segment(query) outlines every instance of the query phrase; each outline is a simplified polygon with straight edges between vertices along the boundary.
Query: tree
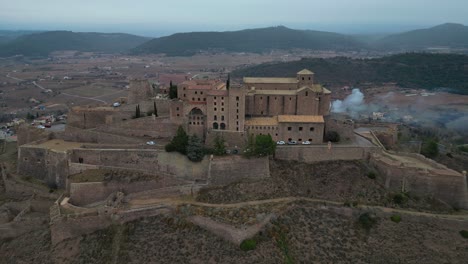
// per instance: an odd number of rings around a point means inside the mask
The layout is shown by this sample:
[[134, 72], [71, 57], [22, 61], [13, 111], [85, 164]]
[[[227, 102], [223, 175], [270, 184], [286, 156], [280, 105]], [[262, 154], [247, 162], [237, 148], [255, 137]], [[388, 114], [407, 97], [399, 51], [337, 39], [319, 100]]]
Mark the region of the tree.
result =
[[334, 131], [328, 131], [325, 135], [325, 140], [328, 141], [335, 142], [339, 142], [340, 140], [340, 134], [339, 136], [338, 132]]
[[255, 139], [255, 148], [254, 153], [258, 156], [266, 156], [271, 155], [275, 153], [276, 145], [271, 136], [271, 135], [267, 134], [269, 135], [257, 135]]
[[177, 92], [177, 86], [172, 84], [172, 81], [170, 81], [169, 94], [169, 98], [172, 99], [176, 98], [178, 97]]
[[158, 114], [156, 105], [156, 101], [154, 101], [154, 106], [153, 104], [154, 108], [154, 114], [157, 118], [158, 116]]
[[137, 105], [136, 108], [135, 114], [135, 118], [140, 118], [141, 116], [141, 114], [139, 105]]
[[226, 153], [225, 142], [224, 138], [223, 138], [218, 135], [215, 137], [214, 144], [214, 154], [219, 156], [220, 155], [224, 155]]
[[230, 87], [230, 74], [228, 74], [228, 77], [226, 83], [226, 89], [229, 89]]
[[433, 139], [431, 139], [429, 140], [424, 142], [421, 150], [421, 154], [428, 158], [435, 158], [438, 154], [439, 153], [437, 141]]
[[187, 147], [187, 156], [189, 160], [196, 162], [202, 161], [205, 154], [203, 144], [200, 138], [199, 138], [195, 135], [193, 135], [189, 137]]
[[169, 152], [176, 151], [184, 155], [186, 155], [187, 151], [188, 140], [189, 138], [182, 126], [179, 126], [175, 136], [174, 137], [171, 141], [170, 143], [165, 146], [166, 151]]

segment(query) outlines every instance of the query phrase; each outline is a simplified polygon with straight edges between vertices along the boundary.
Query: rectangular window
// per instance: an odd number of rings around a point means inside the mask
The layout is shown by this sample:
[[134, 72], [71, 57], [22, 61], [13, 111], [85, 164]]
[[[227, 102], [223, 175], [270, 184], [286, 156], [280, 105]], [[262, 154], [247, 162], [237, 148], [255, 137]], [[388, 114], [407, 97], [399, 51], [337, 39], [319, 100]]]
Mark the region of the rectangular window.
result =
[[215, 114], [214, 116], [214, 120], [217, 120], [217, 116]]
[[179, 111], [179, 107], [177, 107], [176, 110]]
[[237, 95], [236, 100], [237, 101], [239, 101], [239, 97]]
[[288, 127], [288, 131], [291, 131], [292, 129], [292, 127]]
[[299, 127], [299, 131], [302, 131], [303, 129], [303, 127]]
[[195, 91], [195, 94], [197, 94], [197, 91]]
[[221, 116], [221, 120], [224, 121], [224, 116]]
[[221, 111], [224, 111], [224, 108], [222, 108]]
[[310, 131], [314, 131], [314, 127], [310, 127]]

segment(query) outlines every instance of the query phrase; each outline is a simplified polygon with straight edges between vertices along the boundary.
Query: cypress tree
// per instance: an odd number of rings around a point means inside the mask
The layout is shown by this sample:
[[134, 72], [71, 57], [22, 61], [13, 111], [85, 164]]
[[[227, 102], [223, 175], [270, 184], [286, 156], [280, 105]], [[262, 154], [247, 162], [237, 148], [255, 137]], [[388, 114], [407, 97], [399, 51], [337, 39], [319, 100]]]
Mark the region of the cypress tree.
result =
[[156, 108], [156, 103], [154, 100], [154, 114], [157, 118], [158, 117], [157, 106]]
[[230, 74], [228, 74], [228, 77], [226, 83], [226, 89], [229, 89], [230, 87]]

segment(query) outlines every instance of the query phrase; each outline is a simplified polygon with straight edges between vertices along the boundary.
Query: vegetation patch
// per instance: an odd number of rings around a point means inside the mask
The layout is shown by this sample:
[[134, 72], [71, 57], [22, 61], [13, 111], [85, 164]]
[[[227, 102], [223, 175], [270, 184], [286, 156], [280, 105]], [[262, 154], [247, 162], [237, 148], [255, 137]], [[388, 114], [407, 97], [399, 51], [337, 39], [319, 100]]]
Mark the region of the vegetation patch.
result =
[[252, 239], [247, 239], [243, 241], [242, 242], [240, 245], [241, 250], [246, 251], [254, 250], [255, 249], [257, 244], [256, 240]]
[[404, 193], [398, 193], [394, 195], [393, 196], [393, 201], [395, 204], [402, 205], [407, 203], [408, 201], [408, 196]]
[[369, 231], [378, 223], [378, 221], [377, 217], [369, 212], [368, 212], [361, 214], [358, 219], [358, 222], [359, 226], [363, 228], [364, 230]]
[[462, 230], [459, 232], [462, 237], [466, 239], [468, 239], [468, 231], [466, 230]]
[[390, 217], [391, 221], [392, 221], [396, 223], [399, 223], [401, 220], [401, 216], [399, 215], [393, 215]]
[[375, 171], [369, 171], [367, 175], [368, 178], [372, 179], [376, 179], [377, 174], [376, 173]]

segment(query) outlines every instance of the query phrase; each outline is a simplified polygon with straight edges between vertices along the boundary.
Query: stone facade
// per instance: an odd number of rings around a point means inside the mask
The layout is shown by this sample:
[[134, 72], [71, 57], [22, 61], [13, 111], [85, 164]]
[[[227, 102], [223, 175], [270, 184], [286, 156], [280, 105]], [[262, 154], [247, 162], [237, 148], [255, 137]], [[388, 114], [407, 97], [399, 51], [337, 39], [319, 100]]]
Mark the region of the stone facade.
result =
[[195, 134], [204, 139], [207, 143], [211, 141], [209, 135], [217, 131], [225, 131], [232, 134], [229, 138], [236, 136], [240, 139], [231, 141], [236, 142], [245, 137], [244, 134], [270, 134], [274, 140], [294, 141], [310, 141], [317, 144], [322, 143], [325, 126], [323, 116], [329, 115], [330, 99], [331, 92], [320, 85], [314, 83], [314, 74], [306, 69], [298, 72], [296, 78], [244, 78], [244, 85], [227, 88], [225, 83], [218, 80], [191, 80], [181, 83], [178, 87], [178, 100], [173, 101], [170, 116], [173, 122], [183, 125], [190, 134]]

